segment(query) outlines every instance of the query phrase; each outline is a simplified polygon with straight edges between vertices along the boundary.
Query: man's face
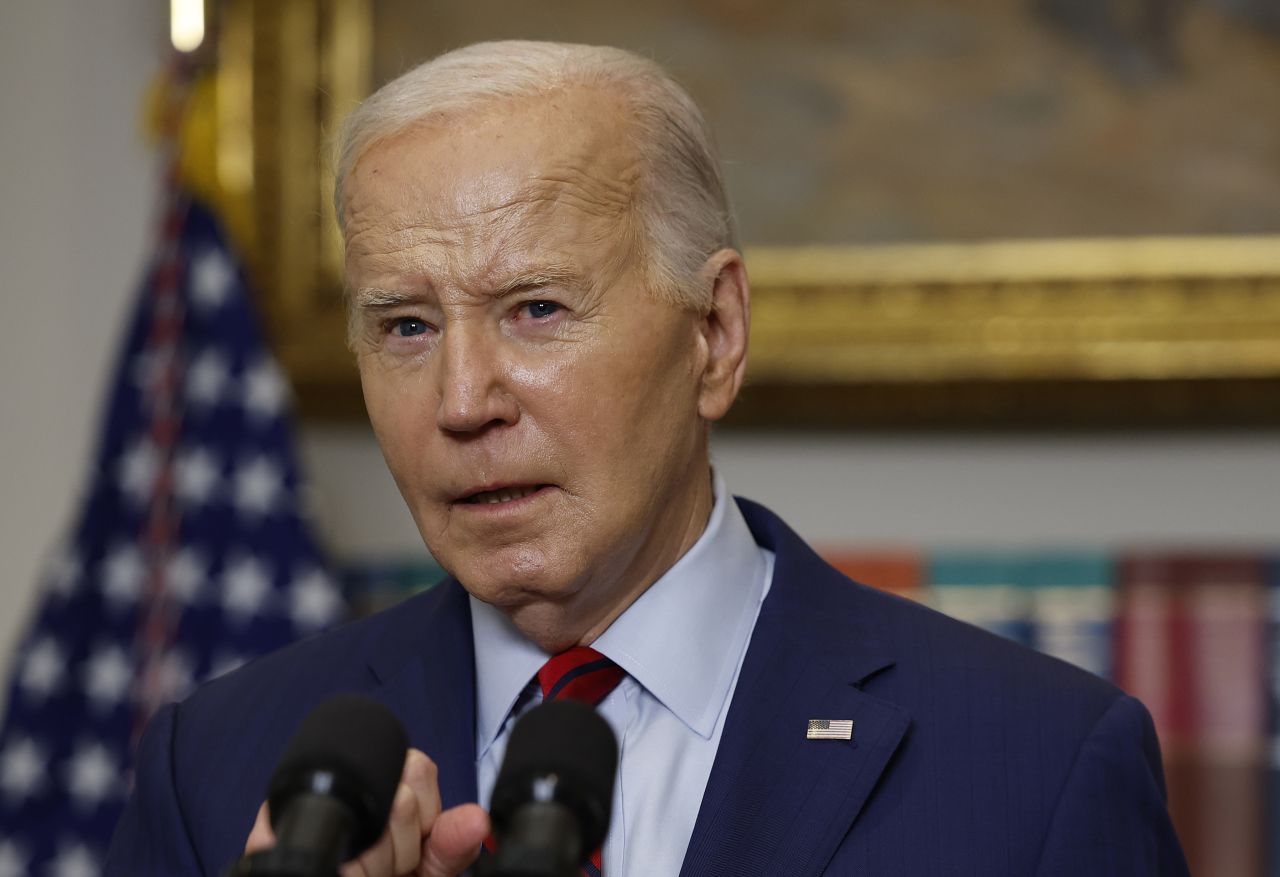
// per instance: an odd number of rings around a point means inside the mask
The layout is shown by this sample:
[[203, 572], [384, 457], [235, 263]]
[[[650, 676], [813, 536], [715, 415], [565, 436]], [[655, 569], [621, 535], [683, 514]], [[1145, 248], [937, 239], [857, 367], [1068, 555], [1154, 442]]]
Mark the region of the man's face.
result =
[[710, 508], [705, 421], [699, 413], [708, 348], [702, 315], [662, 302], [645, 289], [631, 204], [640, 169], [626, 139], [622, 104], [612, 95], [585, 89], [430, 121], [367, 152], [349, 178], [346, 214], [348, 289], [353, 296], [352, 333], [368, 412], [391, 471], [432, 554], [476, 596], [503, 608], [523, 631], [546, 647], [564, 647], [621, 611], [697, 539]]

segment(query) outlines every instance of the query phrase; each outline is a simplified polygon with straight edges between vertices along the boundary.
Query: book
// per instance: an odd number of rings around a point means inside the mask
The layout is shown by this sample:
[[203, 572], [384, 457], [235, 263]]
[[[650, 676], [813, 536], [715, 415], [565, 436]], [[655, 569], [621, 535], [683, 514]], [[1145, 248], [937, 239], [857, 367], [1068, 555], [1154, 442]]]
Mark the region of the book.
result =
[[1009, 554], [971, 551], [951, 551], [934, 554], [929, 560], [927, 581], [933, 606], [948, 615], [1024, 644], [1030, 644], [1028, 597], [1027, 590], [1018, 582], [1019, 559]]
[[1103, 678], [1112, 677], [1112, 627], [1115, 604], [1111, 558], [1100, 552], [1058, 550], [1029, 554], [1022, 562], [1018, 581], [1028, 589], [1027, 602], [1029, 643], [1038, 650], [1074, 664]]
[[1267, 774], [1267, 800], [1263, 833], [1267, 841], [1265, 873], [1270, 877], [1280, 877], [1280, 556], [1274, 556], [1268, 564], [1267, 604], [1268, 608], [1267, 629], [1267, 663], [1266, 686], [1268, 713], [1268, 744], [1265, 754]]
[[1164, 756], [1170, 811], [1193, 873], [1254, 877], [1261, 873], [1263, 786], [1265, 597], [1262, 560], [1249, 554], [1134, 554], [1122, 560], [1116, 646], [1116, 682], [1147, 705], [1155, 722]]
[[892, 550], [869, 550], [831, 549], [820, 552], [824, 559], [842, 573], [855, 581], [901, 596], [920, 601], [926, 600], [924, 584], [925, 562], [918, 553]]
[[1195, 766], [1197, 841], [1201, 854], [1199, 873], [1258, 877], [1261, 873], [1263, 840], [1265, 712], [1264, 686], [1265, 668], [1266, 595], [1263, 560], [1257, 556], [1226, 554], [1188, 559], [1186, 595], [1190, 617], [1194, 699]]

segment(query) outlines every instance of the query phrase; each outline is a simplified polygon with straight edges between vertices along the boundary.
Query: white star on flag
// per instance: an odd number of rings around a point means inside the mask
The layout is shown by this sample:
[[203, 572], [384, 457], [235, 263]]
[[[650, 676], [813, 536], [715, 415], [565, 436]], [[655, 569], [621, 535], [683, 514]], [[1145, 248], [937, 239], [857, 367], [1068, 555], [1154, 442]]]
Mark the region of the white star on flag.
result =
[[335, 616], [327, 590], [296, 586], [289, 573], [324, 569], [324, 560], [306, 521], [300, 516], [286, 383], [270, 358], [244, 288], [244, 273], [227, 246], [218, 218], [183, 192], [173, 191], [158, 247], [122, 344], [114, 383], [107, 389], [98, 452], [87, 469], [91, 476], [70, 533], [42, 571], [38, 607], [12, 661], [11, 706], [0, 727], [0, 877], [97, 877], [126, 800], [125, 782], [135, 768], [137, 732], [162, 704], [189, 695], [197, 673], [224, 672], [314, 632], [314, 622]]
[[75, 804], [83, 810], [91, 810], [98, 807], [108, 796], [120, 791], [120, 771], [109, 751], [99, 743], [82, 743], [68, 761], [65, 770], [68, 789]]
[[242, 461], [235, 471], [233, 478], [233, 497], [236, 508], [246, 516], [261, 517], [272, 512], [283, 489], [283, 475], [278, 466], [265, 456], [258, 456], [247, 462]]
[[226, 257], [218, 250], [208, 250], [197, 257], [191, 269], [191, 296], [193, 303], [203, 310], [210, 311], [224, 304], [232, 290], [235, 277], [235, 270]]
[[195, 681], [194, 663], [184, 650], [174, 647], [164, 654], [153, 668], [154, 676], [150, 681], [152, 688], [163, 700], [180, 700], [188, 695], [194, 687]]
[[33, 644], [25, 655], [20, 672], [19, 685], [30, 699], [43, 700], [53, 693], [61, 685], [66, 669], [66, 656], [57, 642], [50, 637], [45, 637]]
[[290, 615], [295, 624], [302, 628], [318, 629], [332, 623], [341, 615], [343, 602], [339, 592], [327, 575], [317, 569], [295, 579], [290, 588]]
[[223, 575], [223, 607], [230, 620], [243, 625], [258, 613], [271, 588], [270, 579], [266, 570], [260, 562], [250, 557], [242, 557], [232, 562]]
[[133, 682], [133, 662], [127, 652], [120, 646], [108, 643], [99, 646], [90, 657], [84, 671], [83, 685], [86, 695], [97, 711], [108, 711], [126, 699]]
[[0, 841], [0, 877], [27, 877], [30, 858], [28, 853], [16, 843], [8, 840]]
[[98, 857], [94, 856], [87, 848], [80, 844], [61, 847], [56, 857], [49, 864], [48, 874], [52, 877], [99, 877], [100, 871], [96, 861]]
[[103, 593], [112, 609], [119, 611], [126, 609], [137, 602], [141, 593], [146, 570], [139, 550], [131, 544], [122, 544], [114, 549], [103, 562]]
[[213, 350], [207, 350], [198, 355], [189, 366], [186, 375], [186, 391], [185, 398], [188, 404], [197, 409], [214, 407], [219, 403], [229, 378], [229, 366], [224, 356]]
[[244, 408], [253, 416], [261, 420], [266, 420], [278, 416], [283, 409], [288, 395], [288, 386], [275, 363], [269, 359], [261, 359], [244, 375]]
[[202, 447], [184, 449], [178, 456], [175, 462], [175, 493], [187, 508], [192, 508], [202, 506], [209, 502], [220, 479], [220, 471], [214, 456]]
[[7, 799], [21, 801], [39, 790], [43, 783], [47, 756], [35, 742], [26, 738], [16, 738], [9, 741], [0, 755], [0, 788]]
[[166, 594], [174, 601], [184, 606], [190, 605], [196, 602], [207, 575], [207, 565], [197, 550], [190, 548], [183, 548], [170, 557], [166, 565], [165, 576]]
[[149, 439], [143, 437], [137, 441], [120, 458], [118, 470], [118, 482], [122, 492], [140, 506], [149, 502], [160, 463], [155, 447]]

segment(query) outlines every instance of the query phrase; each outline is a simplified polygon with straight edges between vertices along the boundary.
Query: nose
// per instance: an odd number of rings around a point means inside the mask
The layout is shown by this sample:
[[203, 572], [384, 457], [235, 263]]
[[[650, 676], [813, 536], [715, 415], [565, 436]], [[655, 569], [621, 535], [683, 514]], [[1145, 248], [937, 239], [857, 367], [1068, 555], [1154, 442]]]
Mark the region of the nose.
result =
[[437, 417], [438, 426], [442, 431], [460, 436], [479, 434], [497, 426], [514, 424], [519, 418], [519, 407], [503, 376], [505, 371], [501, 342], [487, 337], [483, 326], [458, 323], [448, 329], [441, 340], [439, 363], [440, 401]]

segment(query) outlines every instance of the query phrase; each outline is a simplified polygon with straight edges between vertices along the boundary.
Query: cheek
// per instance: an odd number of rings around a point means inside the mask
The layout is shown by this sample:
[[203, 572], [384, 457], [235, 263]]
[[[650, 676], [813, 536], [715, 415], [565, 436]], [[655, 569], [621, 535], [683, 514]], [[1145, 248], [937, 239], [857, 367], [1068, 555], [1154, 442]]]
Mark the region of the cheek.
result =
[[571, 399], [565, 399], [556, 415], [564, 430], [572, 432], [585, 460], [594, 458], [607, 468], [609, 478], [624, 478], [632, 485], [653, 479], [664, 480], [667, 470], [684, 462], [680, 457], [689, 450], [691, 434], [699, 428], [697, 409], [697, 384], [692, 368], [688, 349], [670, 343], [661, 345], [648, 338], [645, 345], [617, 345], [608, 354], [587, 365], [575, 379], [565, 382], [573, 387]]
[[423, 440], [429, 435], [423, 431], [429, 426], [432, 403], [423, 394], [411, 392], [383, 374], [379, 374], [361, 368], [362, 389], [366, 408], [375, 435], [393, 475], [402, 488], [415, 473], [415, 467], [422, 465]]

